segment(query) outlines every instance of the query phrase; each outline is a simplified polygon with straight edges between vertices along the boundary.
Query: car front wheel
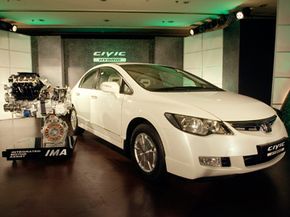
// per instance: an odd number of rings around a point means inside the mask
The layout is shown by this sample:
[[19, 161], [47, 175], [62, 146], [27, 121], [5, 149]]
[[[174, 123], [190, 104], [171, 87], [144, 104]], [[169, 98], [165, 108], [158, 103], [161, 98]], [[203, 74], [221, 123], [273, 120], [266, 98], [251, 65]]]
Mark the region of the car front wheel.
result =
[[67, 122], [69, 129], [69, 133], [67, 134], [71, 136], [74, 135], [81, 135], [84, 131], [84, 129], [83, 129], [78, 126], [78, 122], [77, 115], [75, 108], [71, 108], [67, 115], [62, 118]]
[[150, 180], [155, 181], [161, 180], [164, 176], [166, 172], [165, 160], [165, 156], [163, 146], [160, 138], [158, 134], [155, 129], [151, 126], [147, 124], [139, 124], [133, 132], [130, 143], [131, 155], [136, 166], [141, 173], [145, 178]]

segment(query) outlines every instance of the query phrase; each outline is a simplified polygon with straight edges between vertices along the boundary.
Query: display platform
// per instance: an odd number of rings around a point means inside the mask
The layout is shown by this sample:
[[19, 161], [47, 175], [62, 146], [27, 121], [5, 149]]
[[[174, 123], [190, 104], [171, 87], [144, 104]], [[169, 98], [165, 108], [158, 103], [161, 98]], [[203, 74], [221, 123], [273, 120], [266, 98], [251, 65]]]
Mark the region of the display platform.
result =
[[31, 138], [29, 138], [25, 140], [20, 142], [18, 147], [13, 148], [9, 148], [2, 152], [2, 157], [6, 158], [7, 160], [11, 160], [36, 159], [66, 159], [71, 157], [75, 146], [77, 137], [75, 136], [68, 136], [66, 139], [65, 145], [63, 146], [46, 147], [42, 147], [41, 137]]

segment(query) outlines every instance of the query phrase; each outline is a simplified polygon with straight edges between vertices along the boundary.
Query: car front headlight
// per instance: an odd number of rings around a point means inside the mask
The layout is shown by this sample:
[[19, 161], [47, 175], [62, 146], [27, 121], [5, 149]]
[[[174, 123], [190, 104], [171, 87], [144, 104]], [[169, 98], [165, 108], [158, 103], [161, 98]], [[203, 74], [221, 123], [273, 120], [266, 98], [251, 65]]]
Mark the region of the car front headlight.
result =
[[206, 136], [212, 134], [229, 135], [233, 135], [232, 131], [221, 121], [212, 120], [194, 117], [184, 115], [168, 113], [165, 113], [165, 116], [170, 123], [177, 128], [185, 132], [193, 134], [202, 136]]

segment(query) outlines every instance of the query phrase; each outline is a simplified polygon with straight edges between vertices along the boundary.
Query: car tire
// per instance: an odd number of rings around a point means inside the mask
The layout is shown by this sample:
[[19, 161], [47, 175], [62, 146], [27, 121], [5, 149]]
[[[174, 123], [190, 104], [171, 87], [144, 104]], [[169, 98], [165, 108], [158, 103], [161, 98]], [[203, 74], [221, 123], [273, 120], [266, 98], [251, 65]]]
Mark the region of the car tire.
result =
[[147, 124], [139, 124], [134, 130], [131, 137], [130, 144], [130, 153], [133, 161], [135, 165], [145, 179], [152, 181], [161, 181], [166, 173], [165, 154], [161, 139], [157, 132], [151, 125]]
[[64, 119], [68, 125], [68, 134], [69, 136], [76, 135], [81, 135], [84, 131], [84, 129], [80, 128], [78, 125], [77, 113], [74, 107], [70, 109], [67, 115], [64, 116]]

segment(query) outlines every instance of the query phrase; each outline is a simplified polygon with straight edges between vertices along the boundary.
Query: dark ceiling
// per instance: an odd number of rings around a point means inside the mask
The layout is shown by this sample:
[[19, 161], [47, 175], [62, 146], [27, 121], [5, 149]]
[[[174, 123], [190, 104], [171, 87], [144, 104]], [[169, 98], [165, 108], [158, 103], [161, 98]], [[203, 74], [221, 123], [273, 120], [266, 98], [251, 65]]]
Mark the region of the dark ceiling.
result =
[[275, 17], [276, 11], [276, 0], [181, 0], [90, 0], [75, 1], [67, 0], [50, 1], [28, 0], [1, 0], [0, 18], [5, 21], [15, 23], [18, 27], [18, 31], [24, 33], [33, 35], [46, 34], [77, 34], [92, 33], [121, 34], [136, 33], [140, 35], [145, 34], [172, 35], [184, 35], [192, 25], [199, 23], [205, 20], [217, 18], [222, 14], [228, 14], [240, 8], [248, 7], [252, 7], [252, 16], [259, 17]]

